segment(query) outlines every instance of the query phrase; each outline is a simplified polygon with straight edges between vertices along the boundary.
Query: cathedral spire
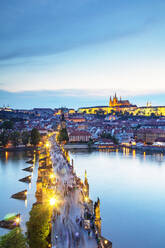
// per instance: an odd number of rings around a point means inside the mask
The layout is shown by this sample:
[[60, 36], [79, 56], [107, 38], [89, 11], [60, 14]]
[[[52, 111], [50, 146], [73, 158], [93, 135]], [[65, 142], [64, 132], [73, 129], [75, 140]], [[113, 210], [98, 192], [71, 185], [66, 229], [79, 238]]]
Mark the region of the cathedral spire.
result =
[[85, 169], [85, 179], [87, 179], [87, 171]]
[[113, 102], [113, 103], [115, 107], [118, 101], [116, 94], [116, 91], [115, 93], [115, 97], [114, 95]]
[[116, 92], [115, 93], [115, 99], [117, 99]]
[[112, 104], [112, 100], [110, 95], [109, 105], [111, 108]]

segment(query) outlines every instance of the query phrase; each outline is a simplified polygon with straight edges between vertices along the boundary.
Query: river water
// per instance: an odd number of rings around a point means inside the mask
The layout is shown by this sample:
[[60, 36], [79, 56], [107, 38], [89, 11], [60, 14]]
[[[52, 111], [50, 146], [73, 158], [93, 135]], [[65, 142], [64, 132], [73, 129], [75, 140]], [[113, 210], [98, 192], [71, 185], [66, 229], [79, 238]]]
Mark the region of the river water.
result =
[[[165, 248], [165, 157], [161, 154], [154, 154], [150, 155], [144, 154], [138, 154], [134, 151], [132, 152], [126, 149], [122, 152], [117, 151], [113, 152], [70, 152], [70, 157], [74, 159], [74, 166], [77, 174], [83, 179], [86, 168], [90, 187], [90, 196], [94, 201], [100, 196], [101, 204], [102, 230], [102, 235], [113, 242], [113, 248]], [[25, 224], [29, 217], [29, 212], [33, 203], [35, 202], [35, 184], [37, 176], [37, 162], [33, 172], [31, 185], [17, 181], [21, 178], [32, 173], [21, 170], [31, 165], [26, 163], [28, 154], [27, 152], [8, 152], [0, 154], [0, 219], [3, 219], [6, 214], [16, 212], [22, 214], [21, 220], [22, 226], [25, 230]], [[26, 202], [9, 198], [11, 195], [28, 188], [28, 197]], [[0, 236], [8, 231], [0, 228]]]
[[[14, 213], [21, 213], [21, 226], [24, 231], [26, 231], [26, 222], [29, 218], [29, 212], [31, 209], [32, 205], [35, 201], [36, 180], [37, 178], [37, 162], [33, 165], [35, 165], [33, 173], [28, 172], [21, 170], [32, 165], [25, 162], [31, 158], [27, 157], [30, 155], [30, 152], [1, 152], [0, 155], [0, 220], [4, 219], [7, 214]], [[11, 195], [26, 189], [28, 190], [27, 196], [27, 200], [25, 201], [13, 199], [12, 200]], [[20, 179], [29, 175], [32, 175], [32, 180], [30, 184], [19, 182], [19, 178]], [[0, 228], [0, 236], [8, 232], [8, 230]]]
[[151, 154], [153, 155], [140, 154], [125, 149], [121, 152], [109, 152], [75, 153], [71, 152], [70, 155], [74, 160], [74, 166], [77, 173], [81, 178], [84, 178], [84, 171], [87, 170], [88, 178], [90, 186], [90, 197], [95, 200], [99, 197], [101, 201], [102, 233], [102, 235], [113, 242], [113, 248], [165, 248], [165, 160], [162, 154]]

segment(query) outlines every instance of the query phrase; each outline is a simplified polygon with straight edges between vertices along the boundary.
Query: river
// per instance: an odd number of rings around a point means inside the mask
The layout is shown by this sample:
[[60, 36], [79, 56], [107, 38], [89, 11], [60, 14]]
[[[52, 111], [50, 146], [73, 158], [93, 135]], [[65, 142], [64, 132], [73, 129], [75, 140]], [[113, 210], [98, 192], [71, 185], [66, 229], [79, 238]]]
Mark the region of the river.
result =
[[87, 170], [88, 178], [90, 186], [90, 197], [95, 200], [99, 197], [101, 201], [102, 233], [102, 235], [113, 242], [113, 248], [165, 248], [165, 160], [163, 154], [137, 154], [134, 149], [133, 152], [128, 149], [124, 149], [123, 152], [93, 152], [89, 153], [85, 152], [71, 152], [70, 156], [74, 161], [74, 166], [77, 174], [82, 178], [84, 178], [84, 171]]
[[[100, 196], [101, 204], [102, 230], [102, 235], [113, 242], [113, 248], [165, 248], [165, 157], [161, 154], [138, 154], [134, 151], [132, 152], [126, 149], [122, 152], [117, 151], [113, 152], [70, 152], [70, 156], [74, 161], [74, 166], [77, 174], [83, 179], [86, 168], [90, 187], [90, 196], [94, 201]], [[25, 230], [25, 224], [28, 219], [30, 210], [32, 205], [35, 201], [34, 193], [36, 188], [37, 168], [37, 162], [33, 172], [31, 185], [17, 181], [21, 178], [31, 174], [22, 170], [30, 165], [25, 162], [28, 160], [28, 152], [8, 152], [4, 153], [0, 153], [0, 219], [3, 219], [6, 214], [16, 212], [22, 213], [21, 224]], [[26, 202], [9, 198], [11, 195], [28, 188], [28, 197]], [[0, 228], [0, 236], [8, 231]]]
[[[29, 218], [29, 212], [31, 209], [32, 205], [35, 201], [36, 180], [37, 178], [37, 167], [38, 163], [36, 161], [33, 173], [28, 172], [21, 170], [31, 165], [25, 162], [29, 159], [30, 152], [1, 152], [0, 155], [0, 221], [8, 214], [13, 213], [21, 213], [21, 226], [24, 231], [26, 231], [26, 222]], [[13, 199], [12, 200], [11, 195], [26, 189], [28, 190], [27, 195], [27, 200], [25, 201]], [[30, 184], [19, 182], [19, 178], [20, 179], [29, 175], [32, 175], [32, 180]], [[8, 232], [8, 230], [0, 228], [0, 236]]]

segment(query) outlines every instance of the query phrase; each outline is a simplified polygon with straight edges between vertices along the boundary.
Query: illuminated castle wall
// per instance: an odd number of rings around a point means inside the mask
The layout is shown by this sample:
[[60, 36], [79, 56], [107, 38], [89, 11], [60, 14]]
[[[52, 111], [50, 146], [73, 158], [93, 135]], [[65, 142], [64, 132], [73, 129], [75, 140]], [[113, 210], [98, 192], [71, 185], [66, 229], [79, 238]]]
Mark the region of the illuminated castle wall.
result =
[[111, 100], [111, 96], [109, 102], [109, 107], [116, 107], [127, 106], [131, 106], [130, 102], [127, 100], [122, 100], [120, 96], [120, 100], [119, 101], [116, 95], [116, 92], [115, 95]]
[[137, 107], [136, 105], [132, 105], [128, 100], [123, 100], [122, 101], [121, 96], [119, 100], [115, 93], [115, 96], [111, 97], [110, 98], [109, 102], [109, 106], [96, 106], [92, 107], [80, 108], [78, 109], [78, 113], [95, 114], [102, 113], [106, 115], [106, 114], [110, 114], [116, 112], [121, 112], [123, 113], [128, 112], [128, 113], [133, 115], [150, 116], [153, 114], [157, 116], [165, 116], [165, 106], [150, 106], [152, 105], [147, 103], [147, 106], [143, 107]]
[[93, 107], [79, 108], [78, 111], [80, 113], [93, 114], [97, 114], [102, 112], [104, 114], [109, 114], [113, 111], [122, 112], [128, 111], [129, 108], [129, 110], [133, 110], [138, 107], [136, 105], [132, 105], [128, 100], [122, 100], [120, 96], [120, 100], [119, 101], [117, 97], [115, 92], [115, 96], [111, 97], [110, 98], [109, 102], [109, 106], [97, 106]]

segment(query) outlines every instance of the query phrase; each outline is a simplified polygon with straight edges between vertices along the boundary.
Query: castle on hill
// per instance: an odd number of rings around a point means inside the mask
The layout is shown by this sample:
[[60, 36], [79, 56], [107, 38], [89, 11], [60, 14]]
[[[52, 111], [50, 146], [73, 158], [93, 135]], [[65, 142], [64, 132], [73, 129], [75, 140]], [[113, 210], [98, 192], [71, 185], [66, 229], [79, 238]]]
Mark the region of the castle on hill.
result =
[[109, 107], [130, 107], [133, 105], [127, 100], [122, 100], [120, 96], [120, 100], [119, 101], [116, 95], [116, 92], [115, 95], [112, 99], [111, 96], [109, 102]]
[[147, 102], [147, 106], [138, 107], [137, 105], [133, 105], [129, 100], [124, 100], [120, 98], [117, 97], [116, 92], [115, 95], [110, 97], [109, 100], [109, 105], [107, 106], [97, 106], [80, 108], [78, 109], [78, 113], [95, 114], [102, 113], [106, 115], [106, 114], [110, 114], [115, 112], [127, 113], [134, 115], [145, 116], [149, 116], [153, 115], [160, 116], [165, 116], [165, 106], [152, 106], [150, 105], [152, 104]]

